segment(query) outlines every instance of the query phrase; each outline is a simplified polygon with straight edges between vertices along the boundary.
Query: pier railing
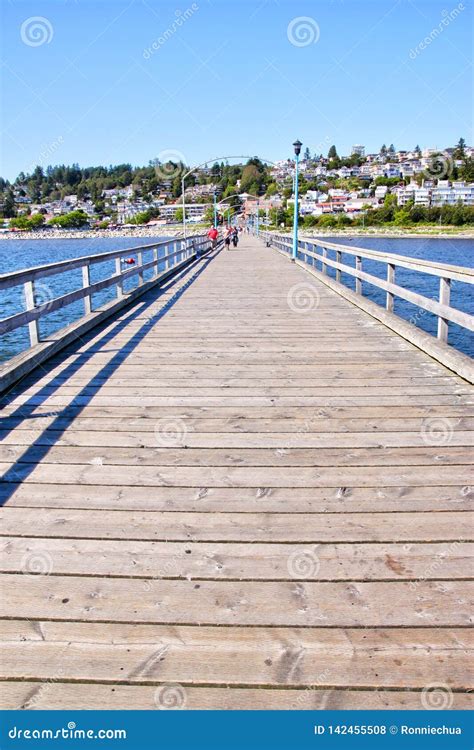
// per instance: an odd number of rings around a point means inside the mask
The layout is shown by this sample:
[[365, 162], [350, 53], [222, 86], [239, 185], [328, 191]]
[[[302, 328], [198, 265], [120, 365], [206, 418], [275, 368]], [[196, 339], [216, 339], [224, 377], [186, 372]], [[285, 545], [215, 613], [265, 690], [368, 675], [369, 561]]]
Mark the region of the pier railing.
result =
[[[394, 298], [397, 297], [438, 316], [437, 338], [444, 342], [448, 340], [448, 325], [449, 321], [469, 330], [474, 331], [474, 316], [450, 306], [450, 289], [452, 280], [474, 285], [474, 269], [364, 249], [318, 239], [304, 239], [298, 242], [298, 259], [307, 262], [308, 256], [321, 265], [319, 269], [325, 276], [329, 267], [335, 269], [335, 280], [341, 283], [341, 274], [345, 273], [355, 278], [355, 292], [362, 296], [362, 285], [364, 281], [385, 291], [386, 295], [385, 309], [394, 313]], [[397, 267], [428, 274], [439, 278], [439, 300], [434, 300], [395, 283], [395, 272]], [[264, 236], [274, 245], [285, 252], [292, 253], [292, 240], [289, 236], [268, 233]], [[386, 265], [386, 280], [374, 275], [363, 271], [363, 259], [379, 262]], [[355, 258], [355, 266], [342, 262], [343, 253]], [[333, 253], [335, 257], [330, 257], [329, 253]]]
[[[406, 338], [470, 380], [472, 376], [472, 363], [467, 364], [469, 358], [458, 352], [449, 355], [438, 346], [435, 337], [418, 329], [416, 334], [409, 330], [409, 324], [394, 313], [394, 298], [402, 299], [421, 309], [437, 316], [437, 340], [442, 344], [448, 344], [448, 323], [452, 322], [469, 331], [474, 331], [474, 316], [451, 306], [451, 281], [474, 284], [474, 268], [457, 266], [335, 243], [318, 238], [304, 238], [298, 240], [297, 261], [332, 287], [333, 281], [328, 272], [329, 267], [335, 271], [333, 277], [336, 283], [333, 288], [340, 293], [345, 281], [343, 274], [355, 278], [355, 292], [349, 289], [343, 294], [349, 299], [373, 311], [377, 307], [380, 311], [377, 317]], [[439, 281], [438, 299], [433, 299], [396, 283], [396, 268], [402, 268], [437, 277]], [[282, 252], [292, 255], [293, 245], [292, 236], [267, 231], [263, 235], [268, 245], [273, 245]], [[369, 284], [385, 292], [385, 309], [363, 296], [363, 283]], [[363, 270], [363, 261], [373, 261], [385, 265], [385, 279]], [[353, 265], [342, 260], [344, 255], [354, 258]]]
[[[23, 310], [0, 320], [0, 334], [4, 335], [28, 325], [30, 349], [26, 352], [36, 351], [35, 365], [59, 349], [58, 340], [62, 336], [67, 343], [99, 322], [153, 286], [173, 275], [194, 259], [207, 252], [211, 246], [211, 241], [204, 235], [194, 235], [185, 239], [173, 238], [150, 244], [61, 261], [0, 275], [0, 293], [15, 287], [23, 287]], [[64, 321], [65, 325], [52, 336], [41, 338], [39, 324], [40, 320], [81, 300], [83, 301], [83, 313], [72, 322], [67, 315]], [[77, 278], [80, 287], [54, 297], [51, 285], [44, 285], [43, 279], [76, 270], [83, 272]], [[115, 272], [97, 281], [91, 283], [91, 268], [111, 261]], [[93, 295], [115, 287], [115, 298], [93, 309]], [[3, 365], [1, 374], [9, 381], [11, 377], [8, 365], [23, 355], [15, 355]], [[124, 289], [124, 282], [135, 277], [138, 281], [137, 285], [127, 293]], [[77, 334], [67, 335], [74, 330]]]

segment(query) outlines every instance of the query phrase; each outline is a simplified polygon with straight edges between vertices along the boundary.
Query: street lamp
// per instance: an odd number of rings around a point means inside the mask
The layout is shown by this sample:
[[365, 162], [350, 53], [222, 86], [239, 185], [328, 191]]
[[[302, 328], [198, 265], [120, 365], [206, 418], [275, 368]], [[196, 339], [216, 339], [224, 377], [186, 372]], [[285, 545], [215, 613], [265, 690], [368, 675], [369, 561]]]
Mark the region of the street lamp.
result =
[[256, 236], [259, 237], [259, 207], [260, 203], [258, 199], [257, 201], [256, 208], [257, 211], [256, 216]]
[[217, 228], [217, 212], [216, 193], [215, 190], [213, 194], [214, 214], [214, 228]]
[[295, 155], [295, 171], [294, 192], [295, 196], [294, 201], [294, 214], [293, 237], [292, 262], [294, 262], [297, 258], [298, 242], [298, 216], [299, 212], [298, 193], [299, 162], [299, 156], [301, 152], [302, 143], [298, 140], [293, 143]]

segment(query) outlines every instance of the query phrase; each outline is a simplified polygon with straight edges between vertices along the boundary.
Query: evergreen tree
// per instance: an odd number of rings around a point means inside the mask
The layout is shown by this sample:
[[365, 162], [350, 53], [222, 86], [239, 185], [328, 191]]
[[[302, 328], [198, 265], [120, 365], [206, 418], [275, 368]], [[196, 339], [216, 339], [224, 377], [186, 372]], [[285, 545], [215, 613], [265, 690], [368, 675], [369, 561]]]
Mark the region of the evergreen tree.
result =
[[7, 192], [4, 201], [3, 210], [3, 214], [5, 218], [12, 218], [16, 216], [15, 203], [13, 191], [11, 188]]

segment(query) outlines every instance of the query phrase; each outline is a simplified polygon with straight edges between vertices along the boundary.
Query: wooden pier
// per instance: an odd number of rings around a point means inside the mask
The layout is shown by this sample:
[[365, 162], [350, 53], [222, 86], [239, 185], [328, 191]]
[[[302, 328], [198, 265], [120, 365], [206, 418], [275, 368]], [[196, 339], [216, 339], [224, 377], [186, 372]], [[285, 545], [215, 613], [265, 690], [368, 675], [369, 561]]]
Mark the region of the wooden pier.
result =
[[161, 287], [150, 287], [141, 297], [26, 376], [5, 399], [1, 423], [2, 499], [1, 705], [5, 708], [283, 708], [430, 708], [439, 699], [445, 708], [467, 708], [469, 696], [470, 622], [469, 571], [472, 531], [474, 398], [468, 382], [261, 240], [245, 236], [236, 250], [218, 252], [192, 262]]

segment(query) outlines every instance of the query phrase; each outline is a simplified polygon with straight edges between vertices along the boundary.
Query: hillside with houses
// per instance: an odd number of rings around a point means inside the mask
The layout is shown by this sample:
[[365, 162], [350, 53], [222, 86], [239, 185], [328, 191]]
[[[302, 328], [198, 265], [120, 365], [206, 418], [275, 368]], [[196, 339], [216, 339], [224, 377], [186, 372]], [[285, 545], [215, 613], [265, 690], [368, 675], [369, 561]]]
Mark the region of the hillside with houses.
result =
[[[186, 175], [190, 168], [181, 162], [151, 160], [147, 167], [133, 167], [129, 164], [106, 167], [37, 166], [31, 174], [20, 174], [13, 183], [0, 178], [0, 205], [4, 232], [47, 227], [72, 228], [117, 228], [140, 225], [155, 227], [182, 222], [184, 204], [187, 222], [192, 223], [212, 222], [215, 204], [221, 221], [226, 221], [225, 206], [228, 197], [246, 218], [258, 212], [263, 224], [281, 227], [292, 225], [294, 206], [293, 184], [294, 162], [291, 158], [267, 164], [255, 157], [244, 164], [215, 163]], [[474, 150], [461, 138], [456, 145], [441, 150], [416, 146], [413, 151], [396, 150], [394, 146], [383, 145], [377, 153], [366, 153], [363, 145], [354, 145], [349, 156], [339, 156], [335, 146], [331, 146], [326, 156], [306, 150], [300, 163], [300, 197], [299, 210], [303, 226], [351, 226], [394, 223], [400, 226], [421, 223], [469, 225], [474, 223]], [[182, 187], [184, 174], [185, 197], [183, 202]]]

